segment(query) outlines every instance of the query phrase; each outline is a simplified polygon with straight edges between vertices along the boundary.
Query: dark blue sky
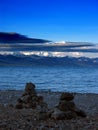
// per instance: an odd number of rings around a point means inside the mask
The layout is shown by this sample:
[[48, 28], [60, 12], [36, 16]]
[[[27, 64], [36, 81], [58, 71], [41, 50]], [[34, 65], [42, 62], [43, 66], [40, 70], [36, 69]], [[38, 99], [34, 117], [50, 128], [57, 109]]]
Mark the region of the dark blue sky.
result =
[[0, 0], [0, 31], [13, 32], [17, 32], [31, 37], [42, 38], [57, 41], [65, 40], [66, 41], [83, 41], [98, 42], [98, 0]]

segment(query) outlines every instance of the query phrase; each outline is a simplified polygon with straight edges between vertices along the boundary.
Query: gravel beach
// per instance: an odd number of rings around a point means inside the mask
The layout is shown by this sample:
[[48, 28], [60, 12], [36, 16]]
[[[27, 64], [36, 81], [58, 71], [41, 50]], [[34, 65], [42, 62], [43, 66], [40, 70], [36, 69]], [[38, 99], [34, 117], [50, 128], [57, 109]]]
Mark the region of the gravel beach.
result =
[[[35, 113], [37, 113], [36, 110], [30, 108], [28, 109], [15, 109], [15, 104], [17, 103], [17, 99], [23, 94], [23, 91], [9, 90], [5, 90], [7, 91], [0, 91], [0, 130], [98, 130], [98, 94], [93, 94], [87, 93], [83, 94], [79, 93], [73, 93], [74, 97], [74, 101], [77, 107], [81, 109], [86, 112], [87, 117], [84, 118], [80, 117], [75, 118], [77, 119], [65, 120], [56, 120], [49, 118], [48, 118], [45, 120], [35, 118]], [[62, 92], [40, 91], [38, 91], [37, 94], [44, 97], [44, 101], [48, 104], [48, 108], [51, 109], [58, 104], [60, 96], [61, 96]]]

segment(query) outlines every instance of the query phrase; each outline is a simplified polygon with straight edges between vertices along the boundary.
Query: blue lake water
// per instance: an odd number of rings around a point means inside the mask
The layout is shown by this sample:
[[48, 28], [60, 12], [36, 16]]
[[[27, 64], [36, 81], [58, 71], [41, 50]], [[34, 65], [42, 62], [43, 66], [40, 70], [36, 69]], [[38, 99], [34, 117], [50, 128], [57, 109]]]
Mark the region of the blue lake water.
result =
[[26, 67], [28, 66], [22, 67], [23, 66], [19, 67], [11, 66], [10, 67], [6, 66], [0, 66], [0, 90], [20, 90], [24, 89], [26, 83], [29, 82], [34, 82], [32, 83], [36, 84], [36, 89], [48, 90], [49, 89], [53, 91], [64, 91], [73, 92], [90, 93], [98, 93], [98, 68], [88, 67], [67, 67], [69, 66], [61, 67]]

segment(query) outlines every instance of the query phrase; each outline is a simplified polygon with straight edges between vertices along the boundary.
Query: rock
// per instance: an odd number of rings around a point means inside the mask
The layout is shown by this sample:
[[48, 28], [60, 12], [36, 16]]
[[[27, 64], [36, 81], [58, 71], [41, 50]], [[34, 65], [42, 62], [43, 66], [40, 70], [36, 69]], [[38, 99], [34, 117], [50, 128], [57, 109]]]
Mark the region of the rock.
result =
[[37, 104], [35, 103], [37, 102], [34, 102], [27, 104], [31, 107], [29, 108], [36, 109]]
[[68, 119], [72, 119], [77, 117], [77, 114], [75, 112], [71, 111], [67, 111], [66, 113], [65, 111], [65, 118]]
[[14, 108], [14, 105], [13, 104], [9, 104], [9, 107]]
[[46, 113], [38, 113], [38, 115], [37, 119], [40, 120], [47, 120], [48, 118], [48, 114]]
[[60, 100], [63, 100], [70, 101], [74, 99], [74, 97], [71, 93], [65, 92], [63, 94], [62, 92], [62, 96], [61, 94]]
[[84, 111], [77, 108], [75, 111], [78, 116], [82, 117], [86, 117], [86, 113]]
[[51, 114], [51, 118], [56, 120], [60, 120], [65, 119], [65, 113], [61, 111], [57, 108], [54, 108], [53, 112]]
[[29, 94], [36, 95], [35, 86], [33, 83], [27, 83], [25, 88], [25, 92]]
[[48, 112], [48, 108], [46, 103], [41, 103], [43, 104], [38, 104], [36, 108], [37, 111], [41, 113], [47, 113]]
[[29, 103], [30, 102], [32, 97], [29, 95], [24, 95], [26, 96], [23, 96], [19, 99], [24, 103]]
[[[55, 123], [52, 121], [53, 122], [47, 122], [49, 123], [45, 126], [48, 128], [48, 130], [51, 130], [51, 128], [54, 128], [55, 127]], [[50, 129], [49, 129], [49, 128], [50, 128]]]
[[53, 113], [55, 108], [51, 108], [53, 109], [48, 110], [47, 114], [50, 119], [52, 114]]
[[23, 105], [21, 103], [17, 103], [15, 107], [17, 109], [22, 109], [23, 107]]
[[24, 96], [29, 95], [27, 94], [29, 93], [25, 92], [21, 95]]
[[27, 83], [25, 89], [25, 91], [21, 97], [17, 100], [18, 104], [17, 103], [16, 107], [21, 109], [24, 108], [29, 108], [36, 109], [38, 105], [39, 107], [40, 105], [40, 109], [39, 112], [46, 113], [48, 110], [47, 104], [43, 101], [43, 96], [37, 96], [37, 94], [35, 90], [35, 85], [32, 83]]
[[36, 105], [37, 107], [36, 102], [32, 102], [34, 103], [29, 103], [25, 104], [24, 102], [23, 107], [23, 108], [27, 108], [28, 109], [29, 108], [36, 109]]
[[58, 104], [58, 108], [62, 111], [66, 111], [64, 112], [69, 111], [73, 111], [75, 108], [75, 103], [72, 101], [60, 101], [59, 106]]
[[31, 98], [32, 102], [38, 102], [38, 96], [36, 95], [31, 95]]
[[23, 102], [20, 97], [19, 99], [18, 97], [17, 102], [19, 103], [23, 103]]
[[43, 96], [37, 96], [38, 98], [38, 102], [41, 103], [43, 102]]
[[43, 96], [38, 96], [35, 90], [35, 85], [32, 83], [27, 83], [26, 85], [24, 94], [17, 100], [19, 102], [16, 104], [16, 108], [19, 109], [25, 108], [27, 109], [29, 108], [34, 109], [34, 112], [37, 113], [36, 116], [37, 118], [35, 119], [42, 120], [48, 120], [46, 119], [51, 118], [57, 120], [72, 119], [78, 117], [76, 116], [86, 117], [86, 116], [85, 112], [77, 108], [73, 100], [74, 98], [74, 96], [70, 93], [65, 93], [67, 92], [62, 93], [62, 94], [60, 98], [59, 104], [57, 106], [50, 110], [48, 108], [47, 103], [44, 102]]
[[43, 124], [40, 126], [41, 127], [33, 130], [49, 130], [48, 127]]
[[23, 108], [27, 109], [31, 108], [30, 104], [27, 104], [23, 103], [22, 106], [23, 104]]
[[64, 117], [66, 119], [70, 119], [78, 117], [76, 116], [86, 117], [86, 116], [85, 112], [77, 108], [73, 100], [74, 98], [74, 97], [71, 93], [65, 92], [61, 94], [60, 100], [58, 105], [57, 106], [58, 109], [63, 112], [64, 115], [63, 116], [63, 117], [61, 115], [60, 115], [62, 118]]
[[77, 116], [77, 114], [75, 112], [71, 111], [65, 111], [67, 112], [62, 111], [57, 108], [53, 108], [55, 109], [51, 110], [50, 114], [49, 112], [51, 118], [57, 120], [71, 119], [78, 117]]

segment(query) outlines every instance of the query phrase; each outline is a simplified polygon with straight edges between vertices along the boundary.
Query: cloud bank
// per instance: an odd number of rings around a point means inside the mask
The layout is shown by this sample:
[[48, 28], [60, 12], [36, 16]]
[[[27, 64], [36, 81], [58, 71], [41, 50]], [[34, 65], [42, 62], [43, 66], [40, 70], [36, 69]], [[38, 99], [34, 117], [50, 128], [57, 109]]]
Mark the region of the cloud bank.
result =
[[13, 54], [20, 53], [18, 54], [29, 55], [27, 56], [32, 55], [44, 56], [55, 57], [60, 57], [69, 56], [80, 57], [84, 56], [82, 57], [98, 57], [98, 47], [97, 43], [96, 45], [89, 43], [67, 42], [63, 42], [59, 43], [53, 43], [39, 44], [35, 45], [37, 44], [0, 44], [0, 54]]

